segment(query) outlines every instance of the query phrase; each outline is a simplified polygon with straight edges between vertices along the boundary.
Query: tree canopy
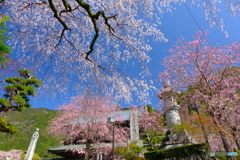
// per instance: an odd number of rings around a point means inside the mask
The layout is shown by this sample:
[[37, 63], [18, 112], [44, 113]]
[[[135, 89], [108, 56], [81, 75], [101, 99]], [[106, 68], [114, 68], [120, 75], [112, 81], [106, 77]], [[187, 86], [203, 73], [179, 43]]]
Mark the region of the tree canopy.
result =
[[[182, 101], [181, 105], [191, 110], [195, 110], [196, 106], [199, 107], [199, 111], [206, 114], [211, 117], [213, 123], [218, 129], [219, 135], [222, 140], [225, 150], [228, 151], [239, 145], [239, 137], [235, 135], [240, 133], [238, 124], [239, 120], [239, 111], [240, 75], [239, 65], [240, 59], [240, 43], [232, 43], [228, 45], [214, 46], [210, 46], [206, 37], [207, 33], [205, 32], [197, 32], [193, 41], [187, 43], [184, 39], [180, 39], [174, 47], [169, 51], [173, 54], [166, 57], [164, 63], [166, 70], [160, 74], [161, 80], [171, 80], [174, 86], [179, 89], [188, 92], [183, 92], [180, 102]], [[237, 144], [229, 146], [229, 143], [234, 144], [234, 140]]]
[[[20, 69], [22, 70], [18, 70], [20, 77], [10, 77], [5, 79], [5, 82], [9, 84], [10, 85], [5, 86], [5, 91], [4, 98], [0, 98], [0, 113], [12, 111], [21, 111], [26, 108], [30, 108], [31, 106], [29, 102], [30, 100], [29, 96], [34, 96], [35, 94], [35, 87], [39, 87], [41, 85], [41, 81], [34, 76], [32, 76], [30, 71], [25, 69]], [[12, 125], [8, 123], [6, 118], [0, 116], [0, 131], [3, 132], [14, 133], [16, 132], [16, 128]]]
[[139, 120], [140, 131], [142, 132], [141, 135], [143, 139], [143, 143], [148, 145], [147, 148], [149, 151], [158, 150], [159, 146], [161, 143], [165, 135], [164, 133], [166, 129], [165, 127], [164, 129], [164, 115], [155, 110], [149, 105], [148, 105], [146, 106], [145, 107], [145, 112], [143, 112], [141, 113], [141, 117]]
[[[175, 1], [149, 0], [86, 0], [25, 0], [21, 1], [15, 0], [5, 0], [4, 3], [6, 14], [10, 16], [12, 20], [9, 26], [13, 28], [12, 33], [13, 38], [11, 43], [18, 53], [22, 63], [33, 67], [37, 72], [42, 74], [45, 83], [44, 87], [54, 95], [59, 92], [64, 93], [68, 92], [71, 87], [73, 91], [82, 92], [86, 89], [99, 92], [106, 95], [111, 95], [118, 99], [124, 99], [129, 103], [132, 99], [133, 92], [141, 101], [148, 100], [149, 96], [149, 91], [155, 89], [152, 85], [152, 81], [145, 78], [150, 74], [146, 65], [151, 60], [148, 54], [151, 49], [149, 39], [156, 42], [167, 41], [162, 32], [157, 27], [161, 22], [161, 16], [166, 12], [170, 12], [174, 8], [173, 4], [185, 2], [180, 0]], [[205, 7], [206, 20], [212, 25], [217, 25], [222, 27], [224, 32], [224, 25], [222, 19], [218, 17], [220, 0], [214, 1], [209, 1], [192, 1], [193, 4], [201, 5]], [[230, 11], [232, 16], [240, 14], [238, 3], [233, 3], [229, 0], [225, 0], [226, 8]], [[129, 75], [126, 71], [127, 68], [134, 67], [140, 71], [135, 75]]]
[[[113, 125], [107, 122], [107, 117], [114, 117], [115, 123], [123, 121], [123, 117], [116, 114], [117, 112], [121, 112], [113, 102], [109, 98], [86, 95], [82, 95], [73, 98], [72, 103], [64, 105], [60, 107], [61, 111], [51, 121], [48, 130], [50, 134], [57, 138], [64, 138], [64, 144], [68, 145], [83, 144], [86, 146], [83, 148], [78, 148], [70, 150], [72, 152], [78, 157], [84, 156], [86, 160], [90, 160], [92, 153], [102, 153], [108, 155], [111, 148], [107, 147], [100, 147], [106, 142], [112, 142], [112, 128]], [[123, 125], [119, 124], [115, 124], [114, 131], [115, 129], [115, 139], [114, 139], [116, 143], [126, 143], [129, 138], [129, 128]]]
[[7, 46], [5, 40], [9, 39], [9, 36], [6, 36], [7, 31], [8, 29], [6, 27], [6, 22], [11, 19], [7, 16], [1, 16], [0, 21], [0, 62], [3, 67], [5, 63], [8, 62], [9, 56], [9, 55], [11, 52], [11, 47]]

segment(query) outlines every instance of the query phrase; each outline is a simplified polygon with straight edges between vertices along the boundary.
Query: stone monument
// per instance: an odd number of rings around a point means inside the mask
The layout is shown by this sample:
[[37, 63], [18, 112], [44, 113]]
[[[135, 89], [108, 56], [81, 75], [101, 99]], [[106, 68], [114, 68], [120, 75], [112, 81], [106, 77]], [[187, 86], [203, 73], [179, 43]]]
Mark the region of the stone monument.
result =
[[38, 131], [40, 130], [37, 128], [32, 137], [30, 144], [28, 148], [27, 154], [24, 160], [32, 160], [36, 146], [39, 135]]
[[164, 101], [164, 113], [166, 117], [167, 121], [168, 129], [166, 133], [166, 137], [164, 138], [160, 147], [161, 149], [172, 148], [170, 147], [180, 146], [187, 143], [190, 143], [190, 139], [188, 134], [185, 130], [181, 133], [174, 133], [174, 127], [177, 125], [181, 124], [181, 122], [179, 112], [180, 106], [177, 104], [176, 99], [180, 92], [177, 91], [171, 86], [169, 81], [165, 81], [163, 87], [158, 95], [159, 98]]
[[139, 140], [139, 130], [138, 117], [139, 117], [138, 113], [139, 115], [138, 111], [131, 111], [129, 119], [130, 119], [130, 140], [127, 142], [130, 143], [134, 142], [139, 146], [143, 146], [143, 144], [142, 140]]

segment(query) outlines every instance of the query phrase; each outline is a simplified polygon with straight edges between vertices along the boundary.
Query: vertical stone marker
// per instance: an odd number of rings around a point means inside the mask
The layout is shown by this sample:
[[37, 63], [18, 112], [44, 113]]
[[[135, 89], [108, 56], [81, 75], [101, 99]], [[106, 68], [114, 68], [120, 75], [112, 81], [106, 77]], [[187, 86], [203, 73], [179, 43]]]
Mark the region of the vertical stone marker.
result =
[[39, 135], [38, 131], [40, 130], [37, 128], [32, 137], [30, 144], [28, 148], [27, 154], [24, 160], [32, 160], [36, 146]]
[[139, 146], [143, 146], [143, 144], [142, 140], [139, 140], [139, 126], [138, 119], [139, 115], [138, 111], [131, 111], [129, 119], [130, 119], [130, 140], [127, 142], [130, 143], [134, 142]]
[[137, 140], [135, 141], [139, 140], [139, 132], [138, 117], [138, 112], [136, 111], [132, 111], [130, 114], [130, 139], [133, 140]]

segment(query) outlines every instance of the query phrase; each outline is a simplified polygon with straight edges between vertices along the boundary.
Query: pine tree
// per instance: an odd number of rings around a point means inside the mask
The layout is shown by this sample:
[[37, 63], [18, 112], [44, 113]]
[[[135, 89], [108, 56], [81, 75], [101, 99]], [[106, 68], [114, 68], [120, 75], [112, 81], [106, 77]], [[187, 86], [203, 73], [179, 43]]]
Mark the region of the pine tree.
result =
[[[6, 77], [5, 82], [9, 84], [4, 89], [6, 93], [2, 96], [5, 98], [0, 98], [0, 113], [3, 112], [7, 112], [17, 110], [17, 111], [21, 111], [25, 108], [30, 108], [29, 100], [30, 100], [28, 96], [34, 96], [35, 92], [33, 87], [38, 87], [41, 85], [41, 81], [35, 77], [31, 75], [29, 70], [23, 69], [22, 70], [18, 70], [19, 74], [22, 77], [13, 77], [7, 78]], [[8, 66], [12, 65], [10, 62], [10, 58], [9, 54], [12, 52], [10, 46], [6, 45], [5, 40], [9, 39], [9, 36], [6, 35], [8, 29], [6, 26], [6, 22], [11, 19], [8, 16], [0, 15], [0, 66], [1, 68], [5, 68]], [[0, 131], [12, 134], [16, 132], [17, 131], [16, 127], [8, 122], [7, 118], [1, 117], [0, 115]]]
[[[41, 85], [41, 81], [34, 76], [32, 76], [30, 71], [25, 69], [20, 69], [22, 70], [18, 70], [20, 77], [13, 77], [5, 78], [5, 82], [9, 84], [4, 88], [6, 93], [2, 96], [5, 98], [0, 98], [0, 113], [2, 112], [17, 111], [21, 111], [26, 108], [30, 108], [31, 106], [29, 102], [30, 100], [29, 96], [34, 96], [35, 94], [35, 87], [39, 87]], [[3, 132], [11, 133], [11, 134], [16, 132], [16, 128], [12, 125], [8, 123], [6, 118], [0, 117], [0, 131]]]
[[9, 20], [11, 19], [7, 16], [0, 16], [0, 63], [3, 67], [8, 61], [9, 57], [9, 55], [12, 51], [11, 52], [11, 47], [6, 45], [5, 40], [9, 39], [9, 36], [4, 35], [6, 34], [8, 29], [7, 29], [5, 25], [8, 20]]

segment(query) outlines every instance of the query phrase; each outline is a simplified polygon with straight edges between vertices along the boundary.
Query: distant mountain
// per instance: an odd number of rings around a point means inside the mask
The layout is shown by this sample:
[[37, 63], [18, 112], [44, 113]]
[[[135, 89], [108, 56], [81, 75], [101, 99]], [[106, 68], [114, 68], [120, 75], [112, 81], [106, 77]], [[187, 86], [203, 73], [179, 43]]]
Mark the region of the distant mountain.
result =
[[59, 145], [59, 140], [56, 140], [46, 133], [46, 127], [47, 127], [50, 120], [56, 115], [57, 111], [55, 110], [51, 110], [44, 108], [32, 108], [30, 109], [25, 109], [24, 111], [20, 112], [15, 111], [4, 114], [4, 117], [7, 117], [9, 120], [9, 122], [17, 126], [19, 130], [16, 134], [12, 135], [0, 132], [0, 150], [4, 151], [8, 151], [12, 149], [25, 150], [27, 150], [31, 140], [32, 134], [37, 130], [35, 129], [39, 128], [39, 137], [36, 148], [35, 153], [39, 155], [42, 158], [57, 157], [49, 153], [48, 153], [46, 149], [50, 146], [54, 146]]

